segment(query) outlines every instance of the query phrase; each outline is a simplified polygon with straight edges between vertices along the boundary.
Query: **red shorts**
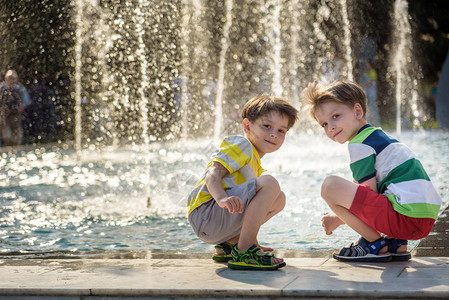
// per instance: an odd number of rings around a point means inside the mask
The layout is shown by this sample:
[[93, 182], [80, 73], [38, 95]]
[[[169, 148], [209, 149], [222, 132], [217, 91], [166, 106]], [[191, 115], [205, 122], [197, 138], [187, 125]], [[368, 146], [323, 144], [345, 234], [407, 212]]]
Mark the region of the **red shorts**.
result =
[[375, 192], [370, 187], [359, 185], [351, 207], [350, 212], [354, 214], [371, 227], [379, 232], [395, 238], [410, 240], [416, 240], [421, 239], [428, 235], [433, 227], [435, 220], [431, 218], [414, 218], [403, 215], [395, 211], [392, 205], [386, 196]]

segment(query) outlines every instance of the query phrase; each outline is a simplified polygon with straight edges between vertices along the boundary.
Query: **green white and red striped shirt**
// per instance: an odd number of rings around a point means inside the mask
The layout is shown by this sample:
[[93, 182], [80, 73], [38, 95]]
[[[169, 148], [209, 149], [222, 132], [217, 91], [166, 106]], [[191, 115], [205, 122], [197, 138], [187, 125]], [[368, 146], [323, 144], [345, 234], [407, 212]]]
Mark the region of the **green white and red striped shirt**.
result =
[[361, 183], [376, 176], [378, 192], [387, 196], [395, 211], [406, 216], [417, 218], [430, 218], [437, 219], [441, 204], [441, 198], [429, 178], [421, 163], [413, 152], [404, 144], [392, 138], [379, 128], [372, 127], [368, 124], [361, 128], [358, 134], [349, 142], [348, 146], [350, 158], [350, 166], [355, 180], [359, 183]]

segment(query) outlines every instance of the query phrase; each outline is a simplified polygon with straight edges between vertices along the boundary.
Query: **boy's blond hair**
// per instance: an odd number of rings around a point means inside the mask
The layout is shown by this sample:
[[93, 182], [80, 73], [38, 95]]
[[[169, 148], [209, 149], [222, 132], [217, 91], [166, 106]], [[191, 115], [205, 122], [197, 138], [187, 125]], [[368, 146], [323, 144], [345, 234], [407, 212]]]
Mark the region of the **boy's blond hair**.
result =
[[254, 122], [259, 118], [268, 114], [275, 111], [283, 116], [287, 117], [288, 121], [288, 130], [292, 127], [298, 119], [298, 113], [297, 109], [293, 107], [290, 103], [283, 99], [278, 97], [266, 95], [259, 95], [249, 100], [243, 107], [241, 115], [243, 119], [247, 118], [250, 122]]
[[317, 120], [316, 115], [316, 110], [324, 103], [332, 101], [340, 103], [352, 108], [358, 103], [361, 105], [364, 116], [366, 116], [367, 102], [366, 94], [361, 86], [354, 82], [346, 80], [339, 80], [327, 85], [321, 85], [315, 82], [308, 85], [304, 90], [302, 94], [302, 100], [309, 109], [310, 114], [313, 119]]

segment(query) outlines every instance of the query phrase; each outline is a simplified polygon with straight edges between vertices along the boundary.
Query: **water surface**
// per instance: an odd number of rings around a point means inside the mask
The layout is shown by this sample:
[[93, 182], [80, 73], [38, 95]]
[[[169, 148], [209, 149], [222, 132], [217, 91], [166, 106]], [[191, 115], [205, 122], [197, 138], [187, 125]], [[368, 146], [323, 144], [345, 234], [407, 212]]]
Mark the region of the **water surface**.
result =
[[[0, 252], [90, 251], [133, 250], [212, 250], [213, 246], [205, 244], [196, 238], [187, 221], [185, 214], [185, 198], [207, 163], [215, 145], [208, 140], [186, 140], [164, 144], [152, 144], [146, 147], [87, 149], [78, 157], [70, 147], [53, 147], [22, 150], [2, 153], [0, 177]], [[292, 133], [278, 152], [266, 155], [262, 160], [262, 166], [278, 179], [287, 197], [286, 208], [261, 228], [259, 239], [262, 244], [282, 249], [307, 250], [328, 250], [340, 247], [357, 238], [356, 234], [346, 226], [342, 226], [330, 236], [325, 236], [320, 223], [321, 214], [328, 210], [324, 202], [319, 196], [321, 183], [325, 176], [333, 173], [351, 179], [347, 145], [339, 145], [329, 140], [322, 134]], [[400, 140], [412, 148], [421, 160], [443, 200], [443, 208], [449, 204], [449, 133], [440, 131], [411, 131], [402, 133]]]

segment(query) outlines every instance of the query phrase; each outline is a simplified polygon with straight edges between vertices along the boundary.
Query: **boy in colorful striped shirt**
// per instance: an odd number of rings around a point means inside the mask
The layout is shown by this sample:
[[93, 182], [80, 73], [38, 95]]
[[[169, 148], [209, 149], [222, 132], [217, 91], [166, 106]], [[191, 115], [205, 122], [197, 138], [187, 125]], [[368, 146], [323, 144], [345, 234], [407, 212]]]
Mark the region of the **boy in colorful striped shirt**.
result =
[[228, 261], [228, 266], [234, 269], [257, 270], [275, 270], [286, 265], [283, 259], [274, 257], [271, 253], [274, 249], [260, 246], [257, 240], [257, 236], [260, 226], [282, 210], [285, 205], [285, 195], [280, 189], [279, 184], [275, 178], [269, 175], [261, 175], [265, 171], [261, 166], [260, 160], [266, 153], [270, 153], [279, 149], [283, 143], [287, 132], [297, 120], [297, 110], [283, 99], [270, 96], [258, 96], [247, 102], [243, 108], [242, 113], [244, 136], [229, 136], [224, 139], [219, 149], [213, 156], [201, 178], [188, 198], [188, 219], [196, 235], [204, 242], [215, 245], [217, 253], [213, 256], [214, 260], [224, 262]]
[[352, 182], [337, 176], [328, 176], [322, 184], [321, 195], [333, 212], [323, 214], [322, 225], [329, 236], [341, 224], [346, 224], [362, 236], [357, 243], [351, 243], [333, 255], [335, 259], [345, 261], [371, 261], [409, 260], [411, 256], [407, 249], [407, 240], [415, 240], [423, 238], [429, 234], [438, 216], [441, 204], [441, 199], [420, 162], [409, 148], [397, 140], [390, 137], [380, 129], [366, 123], [366, 95], [358, 84], [348, 81], [337, 81], [324, 86], [315, 83], [309, 84], [303, 93], [303, 100], [309, 105], [311, 115], [323, 128], [327, 136], [332, 140], [341, 144], [349, 141], [350, 167], [354, 178]]

